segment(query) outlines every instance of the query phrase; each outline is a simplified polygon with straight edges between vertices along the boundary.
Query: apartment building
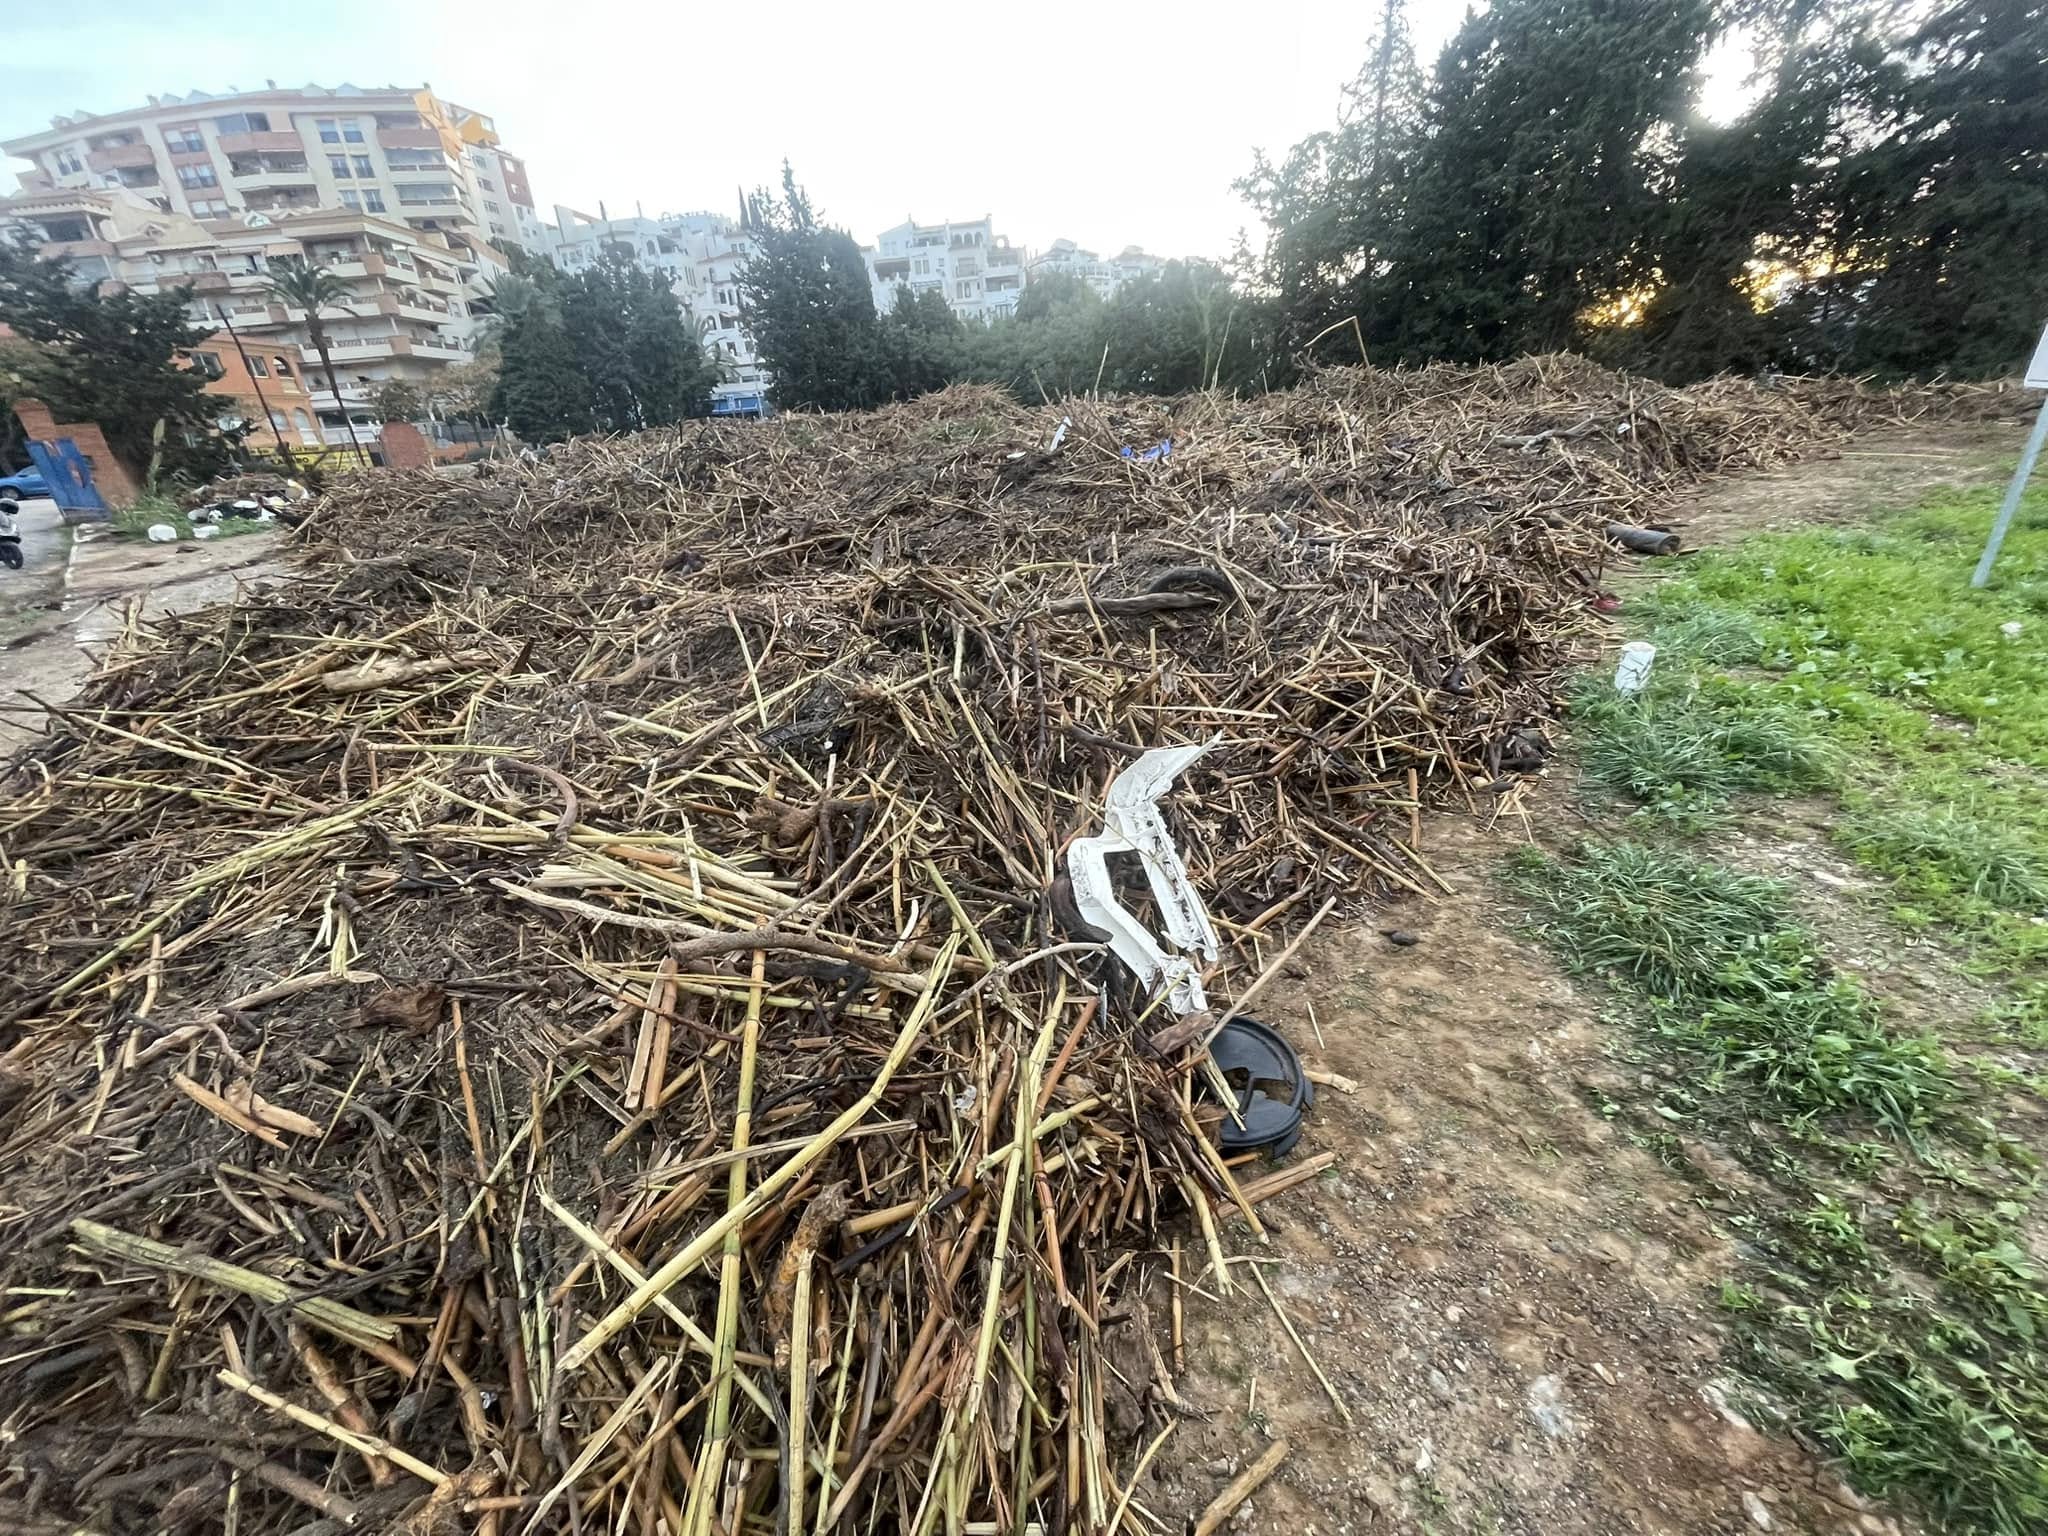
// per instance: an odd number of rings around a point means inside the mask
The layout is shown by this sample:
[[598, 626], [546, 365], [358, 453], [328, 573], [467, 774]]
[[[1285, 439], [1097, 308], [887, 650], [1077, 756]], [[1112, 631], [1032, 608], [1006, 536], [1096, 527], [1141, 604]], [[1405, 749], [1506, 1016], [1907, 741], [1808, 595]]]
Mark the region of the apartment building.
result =
[[48, 129], [0, 141], [0, 149], [33, 164], [19, 179], [23, 192], [125, 189], [163, 210], [204, 220], [254, 213], [273, 215], [343, 208], [446, 234], [455, 242], [473, 238], [502, 244], [538, 227], [523, 163], [503, 150], [490, 117], [439, 98], [428, 88], [278, 87], [272, 82], [262, 91], [151, 97], [145, 106], [107, 114], [57, 117]]
[[877, 309], [885, 313], [894, 305], [896, 288], [907, 285], [914, 293], [937, 289], [960, 319], [979, 322], [1013, 314], [1025, 281], [1024, 253], [994, 234], [989, 216], [977, 220], [923, 225], [911, 220], [882, 233], [874, 246], [864, 248]]
[[1107, 299], [1125, 284], [1156, 274], [1164, 265], [1164, 259], [1150, 255], [1136, 246], [1128, 246], [1115, 257], [1105, 259], [1093, 251], [1078, 247], [1073, 240], [1062, 238], [1055, 240], [1048, 249], [1033, 256], [1027, 264], [1027, 278], [1036, 280], [1055, 275], [1071, 277], [1082, 281], [1100, 297]]
[[768, 381], [741, 320], [739, 272], [754, 247], [746, 228], [731, 217], [708, 212], [612, 218], [602, 211], [596, 216], [556, 204], [546, 246], [552, 258], [564, 271], [575, 275], [608, 258], [624, 259], [662, 276], [688, 312], [706, 349], [719, 366], [720, 380], [713, 393], [714, 415], [751, 415], [763, 412]]
[[[217, 392], [235, 398], [239, 414], [259, 422], [264, 409], [304, 444], [347, 442], [347, 421], [374, 424], [373, 396], [380, 385], [396, 379], [429, 389], [442, 368], [473, 360], [471, 341], [490, 282], [506, 270], [502, 257], [480, 241], [451, 247], [441, 234], [351, 208], [212, 220], [165, 212], [124, 189], [53, 189], [0, 200], [0, 235], [26, 228], [46, 258], [68, 257], [81, 277], [147, 291], [189, 287], [188, 315], [194, 324], [219, 328], [196, 353]], [[276, 270], [290, 264], [320, 264], [348, 285], [348, 300], [321, 313], [340, 393], [329, 388], [304, 309], [282, 305], [267, 290]], [[255, 404], [258, 392], [277, 397]]]

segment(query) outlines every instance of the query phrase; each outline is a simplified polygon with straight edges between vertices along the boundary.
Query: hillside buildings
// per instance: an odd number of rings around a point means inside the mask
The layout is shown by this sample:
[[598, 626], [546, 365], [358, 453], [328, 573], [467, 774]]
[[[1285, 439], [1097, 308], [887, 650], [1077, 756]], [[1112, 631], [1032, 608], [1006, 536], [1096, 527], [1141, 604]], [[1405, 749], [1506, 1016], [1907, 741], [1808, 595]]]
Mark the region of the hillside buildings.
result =
[[554, 224], [546, 228], [548, 254], [566, 273], [579, 273], [607, 257], [623, 258], [664, 277], [694, 323], [705, 347], [719, 367], [720, 379], [712, 394], [714, 415], [759, 415], [765, 408], [768, 381], [741, 320], [739, 272], [752, 250], [751, 236], [737, 219], [709, 212], [611, 218], [556, 204]]
[[1050, 247], [1030, 258], [1026, 270], [1028, 281], [1053, 276], [1071, 277], [1084, 283], [1100, 297], [1107, 299], [1125, 284], [1157, 273], [1165, 264], [1163, 259], [1149, 255], [1136, 246], [1128, 246], [1117, 257], [1105, 259], [1093, 251], [1078, 247], [1073, 240], [1063, 238], [1055, 240]]
[[[428, 389], [441, 369], [473, 360], [471, 343], [488, 300], [488, 284], [506, 270], [502, 256], [479, 240], [452, 247], [440, 233], [353, 208], [203, 220], [159, 208], [124, 189], [58, 188], [0, 200], [0, 235], [25, 229], [46, 258], [67, 257], [82, 276], [147, 292], [189, 285], [188, 317], [215, 332], [196, 353], [215, 390], [235, 403], [224, 411], [260, 426], [266, 418], [298, 447], [348, 442], [347, 421], [374, 422], [373, 398], [380, 385], [398, 380]], [[349, 286], [348, 299], [321, 313], [340, 393], [329, 388], [304, 310], [280, 305], [267, 291], [274, 272], [292, 263], [322, 264]]]
[[960, 319], [978, 322], [1013, 314], [1025, 281], [1024, 253], [994, 234], [990, 217], [975, 220], [922, 225], [912, 220], [882, 232], [874, 246], [864, 248], [877, 310], [885, 314], [893, 307], [897, 287], [907, 286], [914, 294], [936, 290]]
[[201, 220], [343, 208], [445, 235], [450, 243], [537, 244], [540, 228], [523, 162], [503, 149], [490, 117], [439, 98], [429, 88], [278, 87], [272, 82], [262, 91], [151, 97], [146, 105], [106, 114], [59, 117], [46, 129], [0, 141], [0, 151], [31, 161], [34, 169], [21, 178], [24, 192], [125, 189], [161, 210]]

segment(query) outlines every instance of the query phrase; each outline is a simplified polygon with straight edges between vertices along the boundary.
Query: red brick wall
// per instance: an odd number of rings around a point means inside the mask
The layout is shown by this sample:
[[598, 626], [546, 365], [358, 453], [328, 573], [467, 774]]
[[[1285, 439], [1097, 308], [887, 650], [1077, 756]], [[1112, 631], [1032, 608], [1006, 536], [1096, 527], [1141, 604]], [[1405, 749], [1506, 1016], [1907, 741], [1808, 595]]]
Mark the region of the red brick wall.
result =
[[110, 509], [121, 509], [132, 505], [139, 499], [140, 489], [132, 475], [110, 449], [100, 428], [95, 424], [59, 424], [44, 403], [32, 398], [15, 401], [14, 411], [30, 440], [50, 444], [61, 438], [70, 438], [90, 467], [95, 488]]
[[432, 465], [433, 456], [430, 446], [422, 434], [408, 422], [386, 422], [382, 428], [381, 439], [383, 459], [386, 466], [394, 468], [422, 468]]

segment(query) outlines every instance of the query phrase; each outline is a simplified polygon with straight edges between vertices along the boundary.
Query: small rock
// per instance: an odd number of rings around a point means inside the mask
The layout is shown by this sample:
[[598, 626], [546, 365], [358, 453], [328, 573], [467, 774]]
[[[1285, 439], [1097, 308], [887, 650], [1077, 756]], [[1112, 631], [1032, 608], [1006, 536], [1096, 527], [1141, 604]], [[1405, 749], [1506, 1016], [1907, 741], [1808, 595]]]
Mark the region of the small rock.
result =
[[1410, 947], [1419, 943], [1420, 939], [1418, 935], [1410, 931], [1401, 929], [1383, 930], [1384, 935], [1395, 947]]
[[1596, 1376], [1606, 1385], [1610, 1387], [1618, 1385], [1618, 1377], [1606, 1364], [1594, 1361], [1591, 1368]]
[[1557, 1375], [1544, 1375], [1531, 1382], [1525, 1398], [1527, 1410], [1546, 1434], [1552, 1438], [1563, 1438], [1573, 1433], [1575, 1426], [1565, 1407], [1563, 1382]]
[[1759, 1530], [1768, 1532], [1774, 1529], [1775, 1519], [1761, 1498], [1752, 1491], [1744, 1490], [1741, 1495], [1741, 1503], [1751, 1523]]
[[1832, 1481], [1824, 1479], [1820, 1485], [1821, 1494], [1831, 1502], [1855, 1512], [1861, 1512], [1869, 1509], [1869, 1502], [1844, 1483], [1837, 1480]]
[[1455, 1394], [1446, 1375], [1441, 1370], [1433, 1369], [1428, 1374], [1429, 1385], [1437, 1397], [1445, 1401], [1451, 1401]]
[[1461, 1306], [1453, 1304], [1445, 1308], [1443, 1315], [1444, 1321], [1448, 1324], [1454, 1325], [1462, 1321], [1465, 1314]]

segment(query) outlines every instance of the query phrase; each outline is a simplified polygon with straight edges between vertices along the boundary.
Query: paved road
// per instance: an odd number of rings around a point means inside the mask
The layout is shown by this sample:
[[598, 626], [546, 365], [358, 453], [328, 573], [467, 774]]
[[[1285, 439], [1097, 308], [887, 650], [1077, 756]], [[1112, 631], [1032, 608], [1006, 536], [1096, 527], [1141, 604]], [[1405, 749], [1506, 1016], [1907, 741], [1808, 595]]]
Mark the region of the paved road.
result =
[[60, 570], [70, 551], [69, 531], [63, 523], [56, 502], [47, 498], [38, 498], [20, 503], [19, 530], [22, 536], [25, 565], [22, 575], [33, 576], [47, 573], [54, 566]]
[[[21, 519], [26, 569], [0, 573], [0, 705], [22, 705], [26, 694], [52, 703], [67, 699], [85, 679], [95, 659], [127, 626], [132, 605], [143, 619], [235, 599], [244, 583], [281, 574], [277, 534], [267, 533], [166, 546], [113, 537], [103, 529], [83, 528], [76, 547], [52, 502], [24, 503]], [[0, 712], [0, 750], [39, 727], [40, 711]]]

